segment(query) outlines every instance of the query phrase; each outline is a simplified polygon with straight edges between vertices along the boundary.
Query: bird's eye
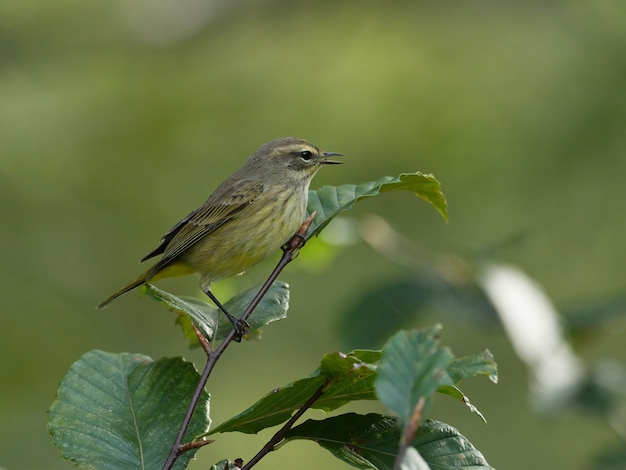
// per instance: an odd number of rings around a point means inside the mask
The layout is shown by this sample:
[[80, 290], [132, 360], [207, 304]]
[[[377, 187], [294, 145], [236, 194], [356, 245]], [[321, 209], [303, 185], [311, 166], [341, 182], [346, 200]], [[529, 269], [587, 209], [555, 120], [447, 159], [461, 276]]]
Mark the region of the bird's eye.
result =
[[302, 160], [305, 161], [310, 161], [312, 157], [312, 152], [308, 150], [302, 150], [299, 155]]

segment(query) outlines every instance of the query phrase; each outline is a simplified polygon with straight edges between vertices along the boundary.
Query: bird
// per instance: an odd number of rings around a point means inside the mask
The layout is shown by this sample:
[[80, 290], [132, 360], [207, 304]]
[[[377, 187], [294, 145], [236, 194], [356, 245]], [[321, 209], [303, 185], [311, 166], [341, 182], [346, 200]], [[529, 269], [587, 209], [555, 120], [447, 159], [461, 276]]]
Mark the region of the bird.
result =
[[310, 181], [322, 166], [344, 163], [330, 158], [344, 154], [322, 151], [316, 146], [303, 139], [292, 137], [282, 137], [266, 143], [250, 156], [240, 169], [223, 181], [200, 207], [192, 211], [164, 234], [158, 246], [143, 257], [140, 262], [161, 256], [155, 264], [134, 280], [108, 297], [98, 305], [98, 309], [103, 308], [122, 295], [146, 283], [164, 278], [198, 273], [200, 277], [200, 288], [230, 320], [236, 332], [236, 338], [241, 339], [245, 324], [228, 312], [211, 291], [211, 283], [240, 274], [270, 256], [288, 241], [298, 230], [305, 218]]

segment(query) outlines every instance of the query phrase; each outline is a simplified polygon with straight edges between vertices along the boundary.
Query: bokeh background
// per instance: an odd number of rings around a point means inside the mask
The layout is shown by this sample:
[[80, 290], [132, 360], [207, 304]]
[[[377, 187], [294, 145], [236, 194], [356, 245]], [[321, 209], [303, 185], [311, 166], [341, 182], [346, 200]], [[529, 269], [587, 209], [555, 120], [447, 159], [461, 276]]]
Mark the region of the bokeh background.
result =
[[[181, 355], [202, 365], [202, 355], [188, 349], [170, 314], [152, 301], [132, 293], [102, 312], [93, 309], [101, 299], [141, 272], [135, 262], [158, 243], [161, 234], [196, 206], [261, 143], [284, 134], [307, 138], [324, 149], [345, 153], [346, 165], [322, 169], [312, 186], [362, 182], [409, 171], [432, 172], [441, 181], [451, 209], [449, 225], [428, 205], [407, 194], [388, 194], [359, 204], [350, 215], [355, 225], [371, 212], [383, 217], [429, 259], [445, 254], [475, 261], [486, 254], [521, 268], [539, 282], [558, 306], [621, 297], [625, 288], [626, 192], [626, 11], [622, 0], [330, 2], [180, 0], [51, 1], [27, 0], [0, 3], [0, 273], [0, 466], [9, 469], [70, 469], [50, 442], [46, 429], [46, 411], [67, 368], [88, 349], [139, 352], [156, 357]], [[343, 315], [372, 287], [407, 277], [407, 271], [359, 240], [346, 247], [307, 251], [280, 276], [292, 286], [290, 318], [265, 329], [263, 341], [232, 346], [209, 385], [215, 423], [242, 410], [267, 391], [314, 371], [323, 353], [351, 348], [340, 327]], [[504, 469], [551, 468], [590, 469], [605, 451], [625, 446], [605, 420], [572, 409], [546, 416], [529, 405], [528, 373], [499, 327], [486, 328], [452, 311], [433, 313], [410, 321], [412, 326], [443, 322], [443, 339], [459, 356], [490, 348], [500, 365], [500, 384], [475, 379], [463, 387], [487, 418], [488, 426], [447, 397], [438, 398], [430, 416], [453, 424], [479, 448], [494, 467]], [[574, 342], [576, 352], [588, 365], [604, 359], [624, 363], [626, 322], [617, 314]], [[313, 443], [292, 443], [262, 461], [257, 468], [347, 468]], [[221, 458], [251, 457], [270, 435], [225, 435], [200, 453], [192, 468], [205, 468]], [[271, 261], [216, 290], [223, 296], [260, 282], [271, 268]], [[194, 279], [160, 282], [160, 287], [181, 294], [198, 294]], [[389, 295], [380, 316], [414, 318]], [[505, 240], [506, 250], [491, 250]]]

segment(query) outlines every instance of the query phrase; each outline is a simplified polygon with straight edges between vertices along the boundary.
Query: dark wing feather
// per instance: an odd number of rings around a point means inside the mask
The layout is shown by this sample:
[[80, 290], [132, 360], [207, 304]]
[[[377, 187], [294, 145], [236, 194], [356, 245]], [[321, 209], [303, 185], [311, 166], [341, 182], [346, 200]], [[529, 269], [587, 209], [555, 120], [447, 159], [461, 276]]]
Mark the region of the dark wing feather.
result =
[[201, 208], [198, 208], [190, 213], [171, 228], [168, 232], [164, 234], [160, 242], [159, 246], [154, 249], [142, 258], [139, 262], [143, 262], [156, 256], [164, 253], [167, 247], [174, 237], [178, 234], [181, 229], [193, 216], [199, 212]]
[[[263, 192], [263, 183], [248, 180], [239, 182], [227, 190], [227, 194], [223, 194], [224, 190], [221, 186], [207, 201], [204, 205], [192, 212], [173, 227], [165, 234], [159, 246], [147, 255], [144, 259], [163, 253], [163, 257], [151, 270], [154, 274], [171, 263], [180, 255], [190, 247], [215, 230], [228, 222], [242, 210], [250, 205]], [[220, 203], [214, 203], [217, 199]]]

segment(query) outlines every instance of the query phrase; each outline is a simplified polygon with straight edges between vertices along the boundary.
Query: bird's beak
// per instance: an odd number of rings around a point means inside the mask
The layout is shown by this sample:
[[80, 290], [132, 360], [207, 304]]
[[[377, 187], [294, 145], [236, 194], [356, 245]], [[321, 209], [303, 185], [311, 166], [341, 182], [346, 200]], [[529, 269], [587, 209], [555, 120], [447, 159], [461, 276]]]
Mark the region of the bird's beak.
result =
[[329, 160], [328, 157], [337, 156], [343, 156], [343, 154], [334, 152], [323, 152], [323, 157], [324, 159], [319, 163], [324, 164], [341, 164], [345, 162], [334, 160]]

